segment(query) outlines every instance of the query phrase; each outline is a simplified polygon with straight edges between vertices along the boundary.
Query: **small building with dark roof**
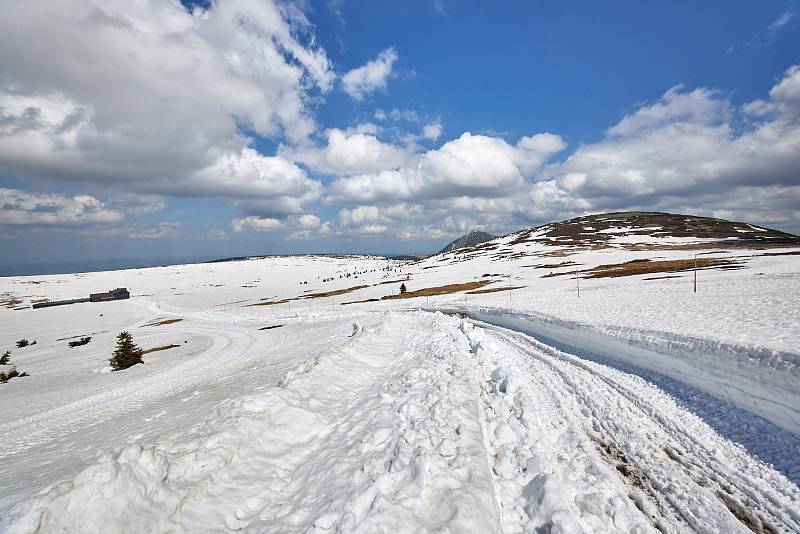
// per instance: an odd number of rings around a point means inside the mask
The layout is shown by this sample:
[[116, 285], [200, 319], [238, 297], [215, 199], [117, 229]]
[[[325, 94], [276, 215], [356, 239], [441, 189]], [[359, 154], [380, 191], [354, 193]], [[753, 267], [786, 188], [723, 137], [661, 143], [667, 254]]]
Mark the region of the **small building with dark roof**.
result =
[[89, 300], [92, 302], [97, 302], [130, 299], [130, 294], [126, 288], [117, 288], [103, 293], [96, 293], [90, 294]]

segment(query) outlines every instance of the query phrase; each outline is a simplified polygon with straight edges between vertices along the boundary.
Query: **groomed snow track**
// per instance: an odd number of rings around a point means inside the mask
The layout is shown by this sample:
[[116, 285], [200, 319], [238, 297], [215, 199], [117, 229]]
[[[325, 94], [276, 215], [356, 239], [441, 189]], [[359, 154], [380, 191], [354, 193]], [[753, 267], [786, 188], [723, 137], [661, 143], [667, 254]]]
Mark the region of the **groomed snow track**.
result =
[[[614, 515], [616, 505], [628, 499], [650, 520], [648, 526], [666, 532], [799, 532], [798, 487], [723, 438], [657, 388], [637, 376], [571, 355], [517, 332], [479, 322], [477, 328], [465, 328], [477, 354], [494, 368], [492, 384], [499, 394], [487, 401], [490, 418], [490, 441], [498, 462], [494, 470], [507, 486], [508, 503], [503, 503], [508, 532], [527, 531], [529, 527], [558, 526], [565, 532], [602, 531], [606, 529], [627, 531], [636, 524], [618, 522]], [[597, 519], [612, 514], [613, 527]], [[606, 471], [611, 467], [617, 480]]]
[[723, 437], [657, 387], [638, 376], [569, 354], [521, 333], [456, 316], [416, 311], [364, 314], [344, 343], [308, 354], [306, 361], [277, 382], [217, 404], [202, 422], [147, 443], [136, 443], [106, 454], [67, 483], [55, 485], [14, 507], [5, 525], [8, 532], [215, 532], [224, 531], [295, 532], [745, 532], [800, 532], [800, 488]]

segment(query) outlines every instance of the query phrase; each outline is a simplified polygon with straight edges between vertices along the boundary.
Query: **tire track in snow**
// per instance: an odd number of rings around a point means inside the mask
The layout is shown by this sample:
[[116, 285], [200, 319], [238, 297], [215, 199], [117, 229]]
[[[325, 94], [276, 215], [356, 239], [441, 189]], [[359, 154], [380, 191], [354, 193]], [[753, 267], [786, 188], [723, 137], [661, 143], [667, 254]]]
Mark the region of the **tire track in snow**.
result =
[[[621, 451], [625, 458], [635, 460], [634, 468], [642, 472], [660, 503], [661, 512], [670, 515], [669, 522], [677, 526], [686, 520], [693, 528], [706, 528], [709, 523], [724, 524], [733, 531], [747, 526], [757, 531], [769, 531], [770, 527], [791, 532], [800, 529], [800, 518], [792, 509], [798, 502], [798, 488], [765, 465], [749, 457], [742, 449], [723, 440], [697, 418], [683, 410], [656, 388], [637, 377], [563, 353], [528, 336], [499, 327], [481, 324], [489, 338], [504, 344], [513, 354], [498, 359], [512, 364], [521, 362], [533, 385], [544, 389], [562, 404], [561, 417], [574, 419], [587, 409], [592, 422], [577, 422], [606, 442], [606, 448]], [[630, 437], [643, 432], [651, 434], [666, 445], [659, 447], [652, 444], [653, 438], [632, 441]], [[684, 489], [677, 492], [673, 486]]]

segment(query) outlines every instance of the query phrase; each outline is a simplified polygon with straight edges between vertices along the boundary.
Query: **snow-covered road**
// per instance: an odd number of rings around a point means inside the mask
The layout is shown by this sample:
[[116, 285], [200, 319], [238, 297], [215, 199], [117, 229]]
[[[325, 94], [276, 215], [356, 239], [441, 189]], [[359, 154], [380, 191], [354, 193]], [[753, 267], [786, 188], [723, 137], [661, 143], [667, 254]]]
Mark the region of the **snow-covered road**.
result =
[[[95, 397], [94, 410], [81, 404], [52, 409], [46, 432], [35, 417], [8, 422], [0, 447], [11, 455], [27, 447], [41, 452], [76, 424], [97, 435], [109, 418], [135, 432], [152, 400], [168, 412], [174, 402], [195, 402], [205, 417], [190, 427], [172, 420], [174, 431], [147, 432], [114, 449], [107, 440], [96, 447], [110, 450], [80, 472], [62, 473], [70, 482], [53, 485], [58, 479], [39, 481], [43, 495], [25, 499], [9, 513], [8, 531], [133, 532], [211, 532], [242, 530], [269, 532], [613, 532], [800, 532], [800, 489], [785, 477], [723, 437], [656, 386], [637, 376], [557, 350], [524, 334], [459, 317], [418, 311], [361, 314], [355, 327], [341, 319], [307, 325], [288, 325], [267, 341], [254, 337], [251, 330], [203, 325], [194, 333], [212, 336], [213, 346], [192, 367], [170, 367], [143, 389], [113, 395], [103, 418], [87, 419], [80, 414], [96, 413], [105, 397]], [[231, 379], [247, 385], [232, 392]], [[230, 344], [240, 344], [235, 351], [222, 350]], [[237, 354], [227, 363], [222, 354]]]
[[[560, 525], [564, 532], [628, 530], [635, 524], [648, 531], [651, 527], [667, 532], [700, 531], [704, 532], [793, 531], [800, 529], [800, 515], [797, 511], [800, 493], [795, 485], [723, 438], [657, 388], [638, 377], [560, 351], [517, 332], [483, 324], [478, 328], [465, 328], [485, 369], [492, 367], [492, 383], [497, 395], [486, 400], [491, 419], [489, 436], [497, 462], [494, 469], [500, 479], [507, 532], [527, 531], [531, 527]], [[641, 514], [631, 513], [632, 502]]]

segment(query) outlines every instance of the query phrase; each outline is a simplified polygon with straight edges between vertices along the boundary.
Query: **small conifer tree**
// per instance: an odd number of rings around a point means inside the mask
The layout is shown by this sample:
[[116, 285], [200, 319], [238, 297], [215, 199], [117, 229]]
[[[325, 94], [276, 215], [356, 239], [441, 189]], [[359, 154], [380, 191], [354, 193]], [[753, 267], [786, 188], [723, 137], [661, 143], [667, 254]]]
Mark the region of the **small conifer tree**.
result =
[[113, 370], [123, 370], [134, 365], [143, 363], [142, 356], [142, 350], [138, 346], [134, 344], [132, 336], [128, 331], [122, 331], [117, 338], [117, 345], [112, 357], [108, 360]]
[[0, 358], [0, 365], [6, 365], [9, 363], [10, 355], [10, 351], [5, 351], [5, 352]]
[[26, 339], [21, 339], [16, 342], [17, 347], [20, 348], [26, 347], [30, 344], [28, 340]]
[[406, 287], [404, 283], [402, 283], [400, 287], [400, 293], [402, 294], [406, 293]]

